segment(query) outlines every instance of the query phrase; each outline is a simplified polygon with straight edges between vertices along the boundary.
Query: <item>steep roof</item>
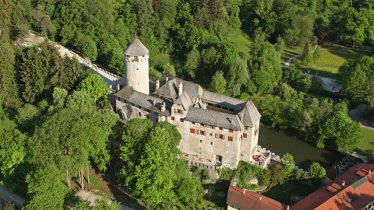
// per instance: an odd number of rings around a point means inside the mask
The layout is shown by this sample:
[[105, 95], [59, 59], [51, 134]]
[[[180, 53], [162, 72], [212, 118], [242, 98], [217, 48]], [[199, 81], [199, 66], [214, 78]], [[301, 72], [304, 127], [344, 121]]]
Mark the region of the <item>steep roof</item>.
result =
[[241, 112], [243, 113], [243, 117], [242, 121], [245, 126], [254, 127], [255, 123], [259, 121], [261, 116], [257, 109], [253, 103], [254, 102], [248, 101], [245, 106], [243, 110]]
[[262, 195], [249, 191], [244, 190], [234, 186], [229, 188], [227, 198], [227, 203], [228, 205], [236, 208], [242, 210], [281, 210], [286, 209], [286, 205], [283, 204], [277, 201]]
[[226, 128], [227, 129], [240, 130], [241, 128], [240, 124], [239, 119], [236, 115], [220, 112], [205, 109], [193, 107], [191, 107], [187, 114], [186, 118], [184, 118], [188, 121], [190, 121], [218, 127]]
[[167, 108], [165, 112], [161, 112], [161, 105], [164, 101], [162, 99], [155, 97], [139, 92], [135, 90], [130, 86], [127, 86], [114, 94], [115, 96], [125, 100], [141, 107], [166, 116], [170, 115], [170, 114]]
[[136, 38], [125, 51], [125, 55], [132, 56], [140, 56], [145, 55], [149, 53], [149, 50], [142, 44], [138, 38]]
[[202, 94], [202, 97], [203, 101], [211, 103], [218, 104], [225, 106], [229, 106], [235, 110], [236, 111], [237, 111], [243, 108], [245, 103], [245, 101], [231, 97], [219, 94], [204, 90]]
[[[298, 210], [313, 209], [322, 210], [326, 209], [337, 210], [342, 210], [361, 209], [370, 203], [374, 201], [374, 164], [361, 164], [349, 170], [341, 176], [337, 178], [331, 183], [329, 185], [319, 189], [309, 195], [291, 207], [291, 210]], [[345, 186], [341, 186], [344, 180]]]
[[164, 96], [165, 97], [172, 99], [177, 99], [178, 93], [178, 84], [182, 82], [183, 86], [183, 92], [187, 92], [191, 99], [201, 97], [203, 90], [200, 86], [200, 85], [190, 82], [178, 78], [174, 78], [167, 81], [157, 90], [156, 90], [155, 94]]

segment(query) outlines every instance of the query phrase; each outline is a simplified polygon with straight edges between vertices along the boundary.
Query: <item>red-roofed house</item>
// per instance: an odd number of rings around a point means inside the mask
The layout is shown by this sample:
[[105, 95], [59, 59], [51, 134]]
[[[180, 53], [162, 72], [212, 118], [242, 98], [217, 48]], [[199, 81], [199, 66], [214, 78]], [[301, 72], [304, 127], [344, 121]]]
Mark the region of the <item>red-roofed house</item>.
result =
[[341, 176], [337, 178], [330, 184], [312, 193], [291, 207], [290, 210], [312, 210], [310, 209], [321, 210], [369, 210], [374, 209], [374, 164], [361, 164], [349, 170]]
[[240, 188], [235, 186], [231, 186], [228, 191], [227, 200], [228, 210], [282, 210], [287, 209], [287, 206], [277, 201], [267, 197], [250, 191], [244, 190]]

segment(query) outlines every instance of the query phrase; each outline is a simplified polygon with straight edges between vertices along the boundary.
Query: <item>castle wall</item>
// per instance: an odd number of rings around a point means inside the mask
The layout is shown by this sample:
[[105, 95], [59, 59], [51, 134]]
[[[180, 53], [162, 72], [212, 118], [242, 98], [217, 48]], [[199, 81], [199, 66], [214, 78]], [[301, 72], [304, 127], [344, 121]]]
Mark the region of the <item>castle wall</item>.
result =
[[221, 166], [233, 169], [237, 167], [240, 157], [239, 158], [241, 147], [240, 140], [241, 132], [222, 128], [207, 126], [209, 125], [202, 125], [199, 123], [189, 122], [174, 116], [175, 117], [168, 117], [167, 121], [176, 126], [178, 130], [182, 135], [182, 139], [179, 145], [179, 148], [184, 155], [184, 158], [192, 162], [197, 162], [212, 166], [213, 166], [219, 163], [216, 161], [222, 160]]
[[116, 108], [116, 112], [119, 113], [121, 119], [126, 121], [135, 118], [150, 119], [153, 121], [157, 122], [158, 120], [158, 115], [155, 113], [146, 111], [138, 106], [132, 104], [124, 101], [125, 100], [118, 100], [118, 97], [115, 102]]
[[[240, 160], [247, 161], [251, 161], [253, 155], [255, 151], [258, 144], [258, 135], [259, 123], [258, 121], [255, 125], [255, 127], [245, 127], [244, 131], [243, 132], [243, 137], [241, 143], [241, 156]], [[257, 133], [256, 131], [257, 128]]]
[[131, 86], [137, 91], [147, 94], [149, 94], [149, 67], [148, 63], [149, 55], [137, 56], [130, 56], [126, 55], [125, 58], [125, 66], [124, 85], [127, 86]]

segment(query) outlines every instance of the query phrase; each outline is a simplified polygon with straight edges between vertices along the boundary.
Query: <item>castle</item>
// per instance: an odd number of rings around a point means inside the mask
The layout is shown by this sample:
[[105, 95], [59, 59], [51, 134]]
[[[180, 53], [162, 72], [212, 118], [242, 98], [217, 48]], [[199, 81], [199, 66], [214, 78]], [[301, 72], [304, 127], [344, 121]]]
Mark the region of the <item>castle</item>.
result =
[[147, 118], [157, 122], [166, 121], [176, 126], [182, 137], [179, 147], [184, 158], [190, 164], [214, 170], [220, 167], [236, 168], [240, 160], [246, 161], [265, 168], [270, 159], [270, 154], [259, 153], [258, 140], [260, 119], [261, 115], [252, 102], [229, 97], [204, 90], [200, 85], [177, 78], [170, 78], [165, 76], [160, 80], [153, 82], [149, 80], [149, 68], [148, 64], [149, 50], [136, 38], [133, 43], [125, 50], [125, 64], [124, 87], [114, 94], [116, 99], [115, 101], [116, 111], [124, 121], [134, 118]]

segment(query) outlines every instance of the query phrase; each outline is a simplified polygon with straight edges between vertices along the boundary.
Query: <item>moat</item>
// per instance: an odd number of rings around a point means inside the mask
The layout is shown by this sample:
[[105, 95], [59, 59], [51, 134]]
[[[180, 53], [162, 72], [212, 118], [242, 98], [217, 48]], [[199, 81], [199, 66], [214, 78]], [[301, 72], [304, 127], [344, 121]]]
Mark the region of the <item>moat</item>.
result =
[[324, 166], [328, 166], [332, 165], [343, 157], [343, 155], [337, 152], [326, 150], [319, 149], [314, 146], [303, 141], [288, 135], [282, 132], [279, 132], [275, 130], [262, 125], [260, 129], [259, 141], [259, 145], [266, 148], [270, 150], [276, 154], [282, 156], [287, 152], [293, 155], [295, 159], [296, 164], [302, 166], [306, 166], [315, 161], [317, 161]]

